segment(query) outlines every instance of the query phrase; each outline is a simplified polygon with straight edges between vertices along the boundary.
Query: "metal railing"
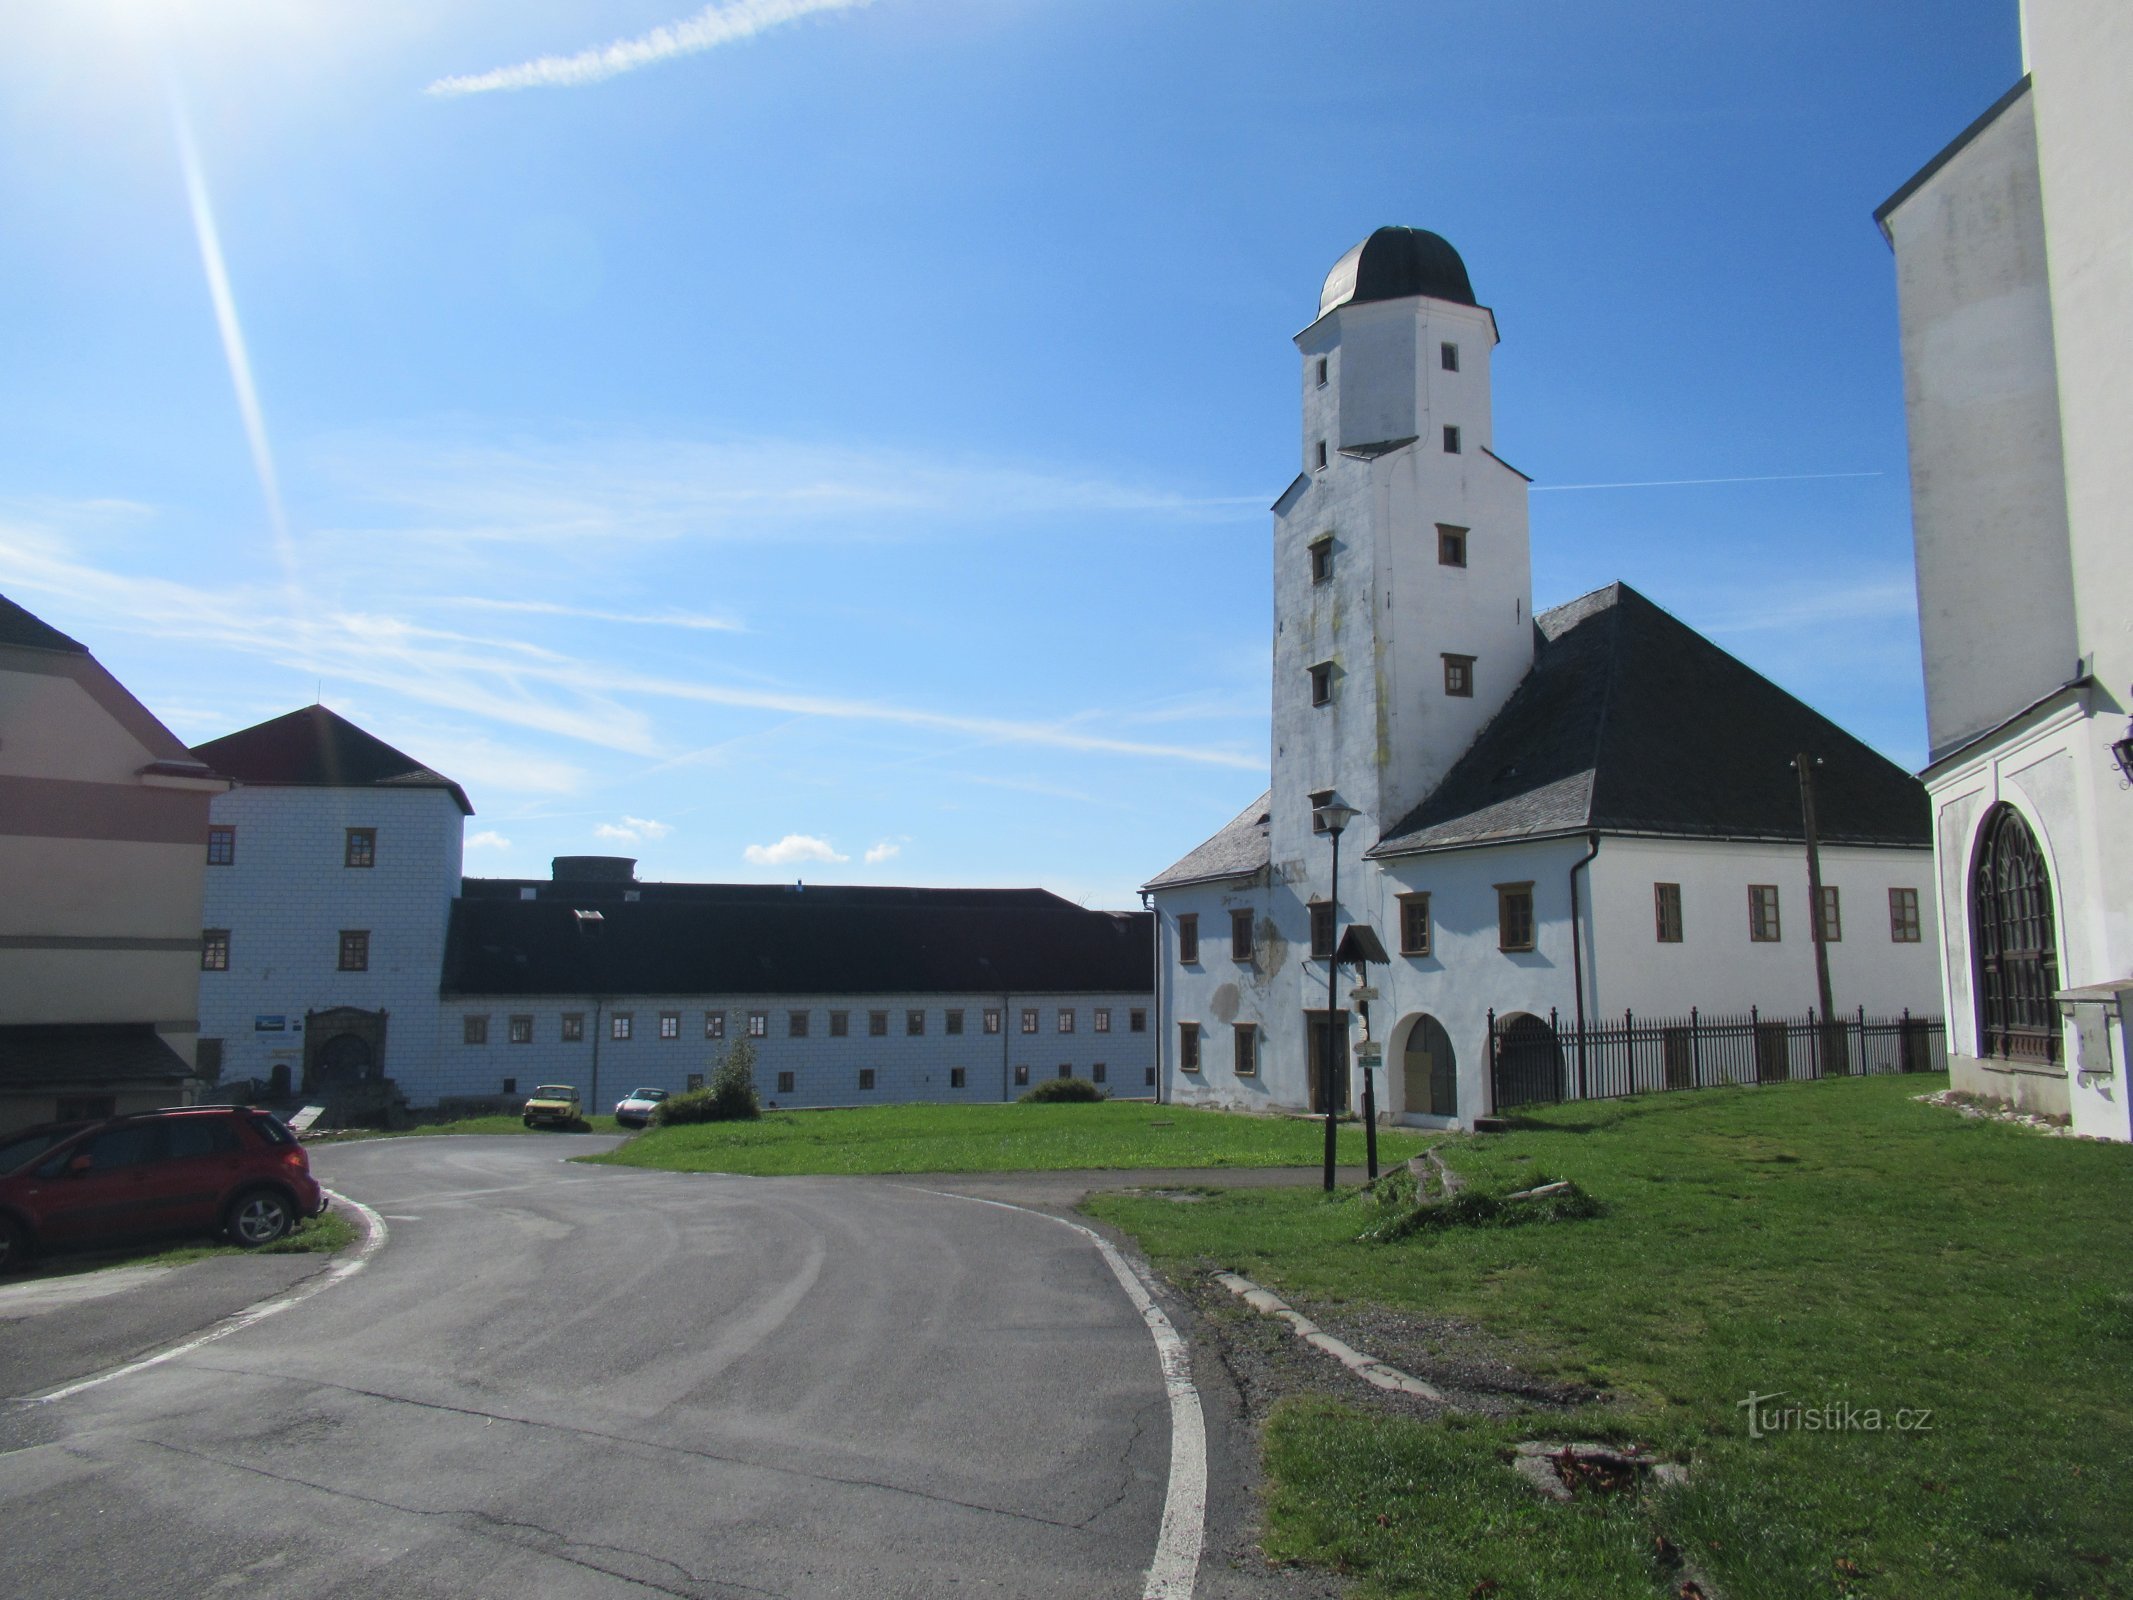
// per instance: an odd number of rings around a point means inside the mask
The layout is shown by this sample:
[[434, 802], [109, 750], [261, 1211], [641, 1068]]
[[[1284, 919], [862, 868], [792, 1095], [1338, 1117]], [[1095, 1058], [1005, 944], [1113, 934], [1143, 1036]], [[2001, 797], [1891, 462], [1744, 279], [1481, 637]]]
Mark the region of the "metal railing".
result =
[[1567, 1029], [1553, 1010], [1545, 1021], [1530, 1013], [1488, 1017], [1491, 1111], [1573, 1099], [1603, 1099], [1655, 1092], [1877, 1074], [1945, 1071], [1945, 1024], [1939, 1017], [1868, 1017], [1864, 1012], [1831, 1018], [1765, 1018], [1752, 1006], [1746, 1014], [1708, 1016], [1693, 1007], [1686, 1018], [1639, 1018], [1632, 1013]]

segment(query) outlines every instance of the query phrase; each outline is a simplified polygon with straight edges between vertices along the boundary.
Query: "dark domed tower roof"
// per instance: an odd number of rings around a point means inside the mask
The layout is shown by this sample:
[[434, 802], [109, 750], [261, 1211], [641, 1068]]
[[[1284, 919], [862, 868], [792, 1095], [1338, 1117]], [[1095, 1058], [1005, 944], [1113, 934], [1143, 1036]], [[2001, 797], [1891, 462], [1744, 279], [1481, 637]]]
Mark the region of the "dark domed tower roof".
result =
[[1423, 229], [1389, 226], [1380, 228], [1341, 257], [1324, 281], [1319, 308], [1320, 317], [1342, 305], [1422, 296], [1467, 305], [1476, 304], [1466, 267], [1457, 251], [1441, 236]]

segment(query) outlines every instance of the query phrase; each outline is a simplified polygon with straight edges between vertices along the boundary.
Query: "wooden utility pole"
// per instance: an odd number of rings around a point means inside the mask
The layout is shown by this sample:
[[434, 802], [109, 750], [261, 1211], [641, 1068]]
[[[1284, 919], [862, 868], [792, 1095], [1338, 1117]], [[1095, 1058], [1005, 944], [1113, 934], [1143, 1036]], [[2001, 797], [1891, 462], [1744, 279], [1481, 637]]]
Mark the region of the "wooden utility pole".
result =
[[1831, 1020], [1833, 1005], [1825, 933], [1813, 772], [1820, 760], [1805, 752], [1795, 756], [1794, 764], [1799, 776], [1810, 897], [1809, 914], [1815, 959], [1820, 1023], [1825, 1025]]

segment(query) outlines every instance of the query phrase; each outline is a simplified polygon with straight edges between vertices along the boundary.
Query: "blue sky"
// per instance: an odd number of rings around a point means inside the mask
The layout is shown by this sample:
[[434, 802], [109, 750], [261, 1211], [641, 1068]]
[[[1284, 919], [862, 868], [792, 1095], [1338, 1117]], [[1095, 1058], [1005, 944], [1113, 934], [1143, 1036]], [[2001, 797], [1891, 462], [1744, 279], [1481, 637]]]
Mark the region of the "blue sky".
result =
[[0, 9], [0, 591], [80, 638], [183, 737], [200, 742], [319, 697], [471, 789], [470, 872], [540, 875], [554, 853], [635, 853], [645, 877], [1039, 885], [1113, 907], [1258, 793], [1268, 757], [1269, 503], [1298, 468], [1294, 348], [1328, 266], [1377, 224], [1425, 225], [1455, 242], [1498, 320], [1496, 448], [1532, 476], [1536, 603], [1624, 579], [1907, 766], [1924, 751], [1892, 267], [1869, 213], [2019, 74], [2014, 0], [1439, 4], [1430, 0], [487, 0], [72, 0]]

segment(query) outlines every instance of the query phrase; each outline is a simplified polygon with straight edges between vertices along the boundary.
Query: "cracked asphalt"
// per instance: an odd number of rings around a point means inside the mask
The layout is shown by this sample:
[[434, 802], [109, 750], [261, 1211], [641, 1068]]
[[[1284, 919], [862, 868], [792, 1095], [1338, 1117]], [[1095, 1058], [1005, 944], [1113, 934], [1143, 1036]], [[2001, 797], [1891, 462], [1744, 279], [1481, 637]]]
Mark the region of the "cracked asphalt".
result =
[[[1155, 1544], [1169, 1465], [1169, 1417], [1155, 1350], [1144, 1326], [1090, 1242], [1050, 1221], [886, 1180], [726, 1178], [572, 1166], [561, 1158], [611, 1141], [565, 1136], [403, 1140], [320, 1149], [314, 1163], [324, 1181], [387, 1215], [392, 1240], [363, 1273], [285, 1312], [173, 1361], [54, 1403], [0, 1407], [0, 1505], [6, 1589], [22, 1595], [541, 1596], [1135, 1596]], [[1201, 1597], [1269, 1592], [1248, 1557], [1249, 1449], [1220, 1393], [1209, 1393], [1215, 1563]]]

